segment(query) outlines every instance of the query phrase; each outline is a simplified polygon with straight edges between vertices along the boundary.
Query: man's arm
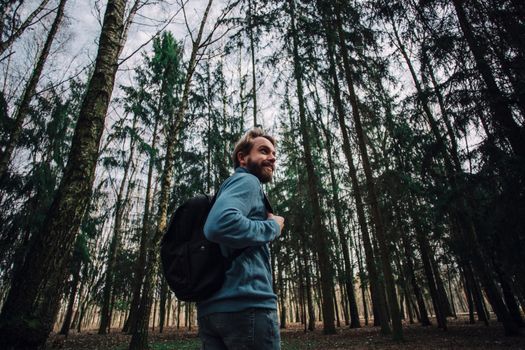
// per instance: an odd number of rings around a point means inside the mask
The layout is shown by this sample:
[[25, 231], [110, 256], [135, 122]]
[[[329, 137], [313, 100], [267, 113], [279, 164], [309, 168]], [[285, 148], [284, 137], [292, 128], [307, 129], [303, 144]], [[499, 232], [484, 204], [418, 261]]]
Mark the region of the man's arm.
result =
[[258, 180], [253, 175], [248, 174], [232, 179], [222, 190], [210, 212], [204, 227], [204, 234], [208, 240], [225, 245], [235, 249], [261, 245], [274, 240], [280, 234], [280, 226], [278, 222], [272, 219], [260, 220], [252, 220], [248, 218], [249, 212], [252, 207], [254, 202], [260, 201], [260, 185]]

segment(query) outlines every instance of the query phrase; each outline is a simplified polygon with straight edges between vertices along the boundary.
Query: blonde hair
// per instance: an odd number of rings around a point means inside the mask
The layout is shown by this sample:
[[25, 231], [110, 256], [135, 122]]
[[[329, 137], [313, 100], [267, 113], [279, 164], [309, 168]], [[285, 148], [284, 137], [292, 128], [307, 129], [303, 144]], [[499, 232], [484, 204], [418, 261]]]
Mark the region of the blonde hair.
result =
[[267, 134], [260, 128], [256, 127], [246, 132], [236, 144], [232, 156], [233, 164], [235, 169], [239, 167], [240, 163], [238, 159], [238, 154], [241, 153], [245, 155], [249, 154], [253, 146], [253, 140], [258, 137], [263, 137], [270, 141], [275, 148], [275, 139], [271, 136]]

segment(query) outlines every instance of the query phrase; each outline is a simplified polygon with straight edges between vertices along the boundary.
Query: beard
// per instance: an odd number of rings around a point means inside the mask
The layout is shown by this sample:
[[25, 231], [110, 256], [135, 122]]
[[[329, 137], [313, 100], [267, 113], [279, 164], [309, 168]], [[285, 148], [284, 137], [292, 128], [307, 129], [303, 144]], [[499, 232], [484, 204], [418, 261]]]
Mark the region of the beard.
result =
[[[275, 168], [273, 163], [264, 161], [260, 163], [253, 162], [251, 159], [248, 159], [246, 165], [247, 170], [254, 175], [259, 179], [261, 183], [267, 183], [271, 181], [273, 176], [273, 171]], [[270, 166], [272, 170], [268, 170]]]

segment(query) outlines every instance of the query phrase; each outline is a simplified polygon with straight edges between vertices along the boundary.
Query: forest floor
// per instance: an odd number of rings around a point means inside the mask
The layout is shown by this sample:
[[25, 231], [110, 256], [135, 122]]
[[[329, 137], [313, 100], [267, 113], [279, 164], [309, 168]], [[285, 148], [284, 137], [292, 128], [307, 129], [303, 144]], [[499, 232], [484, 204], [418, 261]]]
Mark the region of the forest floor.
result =
[[[503, 327], [493, 320], [488, 328], [481, 323], [468, 324], [465, 319], [461, 318], [456, 320], [450, 318], [447, 331], [443, 331], [434, 326], [430, 327], [422, 327], [418, 325], [404, 325], [404, 342], [393, 342], [390, 337], [384, 337], [379, 334], [379, 328], [364, 326], [359, 329], [339, 328], [337, 335], [325, 336], [322, 332], [322, 324], [317, 325], [318, 329], [313, 332], [304, 333], [301, 324], [295, 324], [282, 331], [282, 350], [312, 350], [351, 349], [387, 349], [391, 350], [402, 349], [414, 350], [419, 349], [488, 349], [493, 350], [500, 349], [525, 350], [525, 336], [517, 337], [505, 337]], [[131, 337], [115, 330], [108, 335], [97, 335], [96, 331], [70, 334], [67, 338], [53, 334], [50, 338], [48, 344], [48, 349], [76, 350], [90, 350], [97, 349], [126, 350]], [[196, 331], [179, 330], [167, 328], [161, 335], [156, 331], [150, 334], [150, 343], [153, 350], [198, 350], [200, 346]]]

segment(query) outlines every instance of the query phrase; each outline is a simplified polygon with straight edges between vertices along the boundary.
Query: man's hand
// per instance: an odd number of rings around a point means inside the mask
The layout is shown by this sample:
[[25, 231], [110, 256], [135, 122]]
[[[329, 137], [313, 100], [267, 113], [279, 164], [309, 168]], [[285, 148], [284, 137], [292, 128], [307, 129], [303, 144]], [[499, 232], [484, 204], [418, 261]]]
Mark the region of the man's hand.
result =
[[276, 221], [280, 227], [280, 230], [281, 232], [284, 226], [284, 218], [280, 216], [274, 215], [272, 213], [268, 213], [268, 217], [269, 221], [271, 219]]

